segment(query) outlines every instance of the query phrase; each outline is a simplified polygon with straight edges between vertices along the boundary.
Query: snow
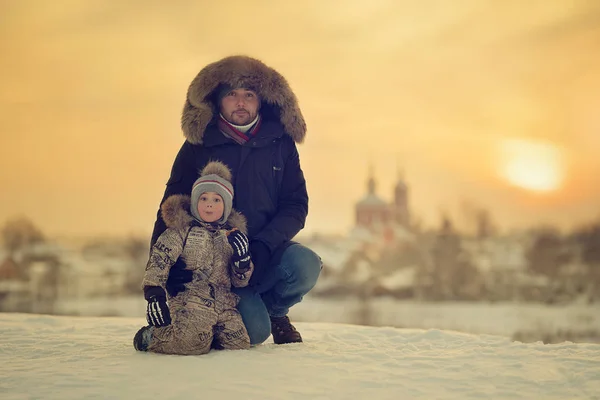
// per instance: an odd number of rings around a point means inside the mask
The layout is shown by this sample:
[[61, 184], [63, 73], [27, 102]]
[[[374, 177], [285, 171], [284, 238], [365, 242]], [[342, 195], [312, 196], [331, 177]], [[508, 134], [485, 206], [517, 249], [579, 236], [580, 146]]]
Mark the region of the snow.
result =
[[565, 343], [550, 345], [539, 343], [525, 344], [497, 336], [460, 333], [452, 331], [364, 327], [354, 325], [304, 322], [296, 324], [306, 343], [278, 346], [268, 342], [245, 351], [215, 351], [203, 356], [169, 356], [135, 352], [131, 344], [133, 335], [143, 322], [143, 318], [73, 317], [47, 316], [32, 314], [0, 314], [0, 392], [4, 400], [30, 398], [57, 399], [159, 399], [190, 398], [236, 399], [479, 399], [594, 399], [600, 397], [600, 345]]
[[312, 242], [307, 246], [319, 255], [329, 271], [336, 273], [341, 273], [348, 260], [355, 250], [357, 246], [352, 241], [345, 239], [347, 240], [341, 241], [341, 240], [334, 244], [318, 242]]
[[407, 267], [397, 270], [388, 276], [381, 280], [381, 285], [387, 289], [391, 290], [395, 289], [404, 288], [409, 288], [413, 287], [415, 280], [415, 276], [417, 272], [417, 267]]

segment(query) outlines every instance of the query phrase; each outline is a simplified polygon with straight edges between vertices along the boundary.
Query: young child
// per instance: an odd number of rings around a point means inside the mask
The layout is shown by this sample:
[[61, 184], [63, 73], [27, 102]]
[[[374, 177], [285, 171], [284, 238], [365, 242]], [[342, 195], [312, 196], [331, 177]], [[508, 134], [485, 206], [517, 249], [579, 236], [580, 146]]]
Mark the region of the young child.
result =
[[[242, 287], [247, 285], [253, 270], [253, 265], [250, 259], [245, 217], [232, 208], [233, 192], [230, 170], [218, 160], [208, 163], [194, 184], [190, 196], [173, 195], [164, 202], [160, 210], [168, 228], [158, 239], [152, 248], [142, 285], [148, 305], [147, 321], [150, 325], [140, 329], [134, 337], [135, 350], [169, 354], [192, 355], [206, 354], [213, 347], [225, 349], [246, 349], [250, 347], [249, 337], [240, 315], [236, 308], [238, 298], [231, 290], [231, 286]], [[173, 297], [166, 292], [165, 287], [170, 269], [181, 256], [188, 269], [193, 271], [193, 280], [180, 292]]]

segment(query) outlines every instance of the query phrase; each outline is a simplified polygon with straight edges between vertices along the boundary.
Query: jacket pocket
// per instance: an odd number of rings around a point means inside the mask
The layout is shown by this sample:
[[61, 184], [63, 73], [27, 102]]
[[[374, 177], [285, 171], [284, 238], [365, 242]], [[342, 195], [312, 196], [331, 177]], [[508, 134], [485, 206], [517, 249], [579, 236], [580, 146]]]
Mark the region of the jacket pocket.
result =
[[279, 193], [279, 189], [282, 183], [284, 170], [284, 161], [282, 157], [281, 150], [281, 146], [279, 141], [277, 141], [274, 148], [272, 153], [271, 162], [273, 182], [272, 192], [273, 198], [274, 203], [277, 204]]

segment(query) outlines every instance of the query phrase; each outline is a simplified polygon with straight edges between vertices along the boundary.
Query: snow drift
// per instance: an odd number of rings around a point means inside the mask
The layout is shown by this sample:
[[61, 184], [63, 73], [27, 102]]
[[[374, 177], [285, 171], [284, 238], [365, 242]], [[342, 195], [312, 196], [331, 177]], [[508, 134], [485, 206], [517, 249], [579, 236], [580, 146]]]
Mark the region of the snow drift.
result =
[[525, 344], [497, 336], [467, 334], [450, 331], [365, 327], [353, 325], [322, 323], [297, 323], [306, 343], [278, 346], [269, 342], [246, 351], [214, 351], [204, 356], [171, 356], [135, 352], [131, 343], [133, 334], [145, 320], [140, 318], [65, 317], [24, 314], [0, 314], [0, 392], [3, 399], [41, 398], [48, 399], [151, 399], [211, 398], [216, 399], [479, 399], [485, 398], [504, 399], [526, 398], [537, 399], [593, 399], [600, 395], [600, 345], [565, 343], [550, 345], [539, 343]]

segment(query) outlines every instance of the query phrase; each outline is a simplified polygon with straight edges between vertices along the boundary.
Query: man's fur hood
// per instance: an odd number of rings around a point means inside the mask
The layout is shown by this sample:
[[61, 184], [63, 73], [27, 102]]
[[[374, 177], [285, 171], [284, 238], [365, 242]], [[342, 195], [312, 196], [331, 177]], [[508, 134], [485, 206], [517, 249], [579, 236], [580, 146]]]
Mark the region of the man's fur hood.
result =
[[194, 144], [202, 144], [204, 132], [208, 125], [219, 112], [216, 103], [216, 92], [220, 85], [230, 85], [234, 87], [246, 87], [256, 91], [261, 101], [261, 115], [271, 115], [279, 119], [285, 131], [295, 142], [300, 143], [304, 140], [306, 132], [306, 125], [296, 98], [288, 83], [282, 75], [259, 60], [245, 56], [238, 55], [228, 57], [208, 65], [201, 70], [189, 86], [181, 122], [184, 135], [188, 141]]
[[[171, 195], [163, 203], [161, 207], [161, 213], [164, 221], [167, 227], [173, 229], [184, 229], [192, 224], [194, 219], [189, 210], [190, 210], [191, 198], [187, 195]], [[245, 234], [247, 234], [247, 222], [245, 217], [233, 208], [226, 222], [230, 227], [238, 229]]]

